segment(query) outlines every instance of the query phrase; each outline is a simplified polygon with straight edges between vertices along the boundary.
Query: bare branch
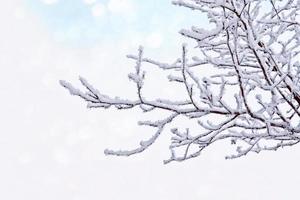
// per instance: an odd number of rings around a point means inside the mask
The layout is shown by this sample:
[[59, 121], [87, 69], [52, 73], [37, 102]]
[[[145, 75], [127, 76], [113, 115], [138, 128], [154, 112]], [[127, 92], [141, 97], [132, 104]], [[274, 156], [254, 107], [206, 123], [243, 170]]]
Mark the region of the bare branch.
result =
[[[168, 117], [161, 120], [153, 120], [140, 121], [139, 125], [152, 127], [158, 130], [146, 141], [141, 141], [139, 146], [132, 150], [105, 150], [105, 155], [128, 156], [142, 152], [152, 145], [165, 130], [167, 125], [171, 125], [171, 143], [169, 147], [172, 156], [163, 162], [182, 161], [199, 156], [202, 151], [217, 141], [228, 140], [230, 144], [236, 146], [236, 153], [225, 157], [229, 159], [238, 158], [252, 152], [258, 153], [264, 150], [276, 150], [280, 147], [292, 146], [300, 142], [300, 63], [300, 5], [299, 1], [285, 0], [280, 1], [266, 0], [175, 0], [173, 4], [191, 9], [206, 14], [214, 28], [208, 30], [194, 26], [189, 29], [181, 29], [180, 34], [196, 42], [196, 48], [200, 50], [199, 54], [189, 59], [186, 44], [182, 46], [181, 56], [172, 63], [168, 63], [145, 57], [142, 46], [138, 51], [138, 55], [131, 55], [127, 57], [135, 61], [135, 71], [129, 74], [129, 78], [136, 86], [137, 97], [133, 100], [116, 97], [110, 97], [99, 92], [83, 78], [79, 79], [85, 89], [85, 93], [64, 80], [59, 83], [73, 95], [78, 96], [87, 102], [89, 108], [109, 108], [113, 106], [119, 109], [129, 109], [137, 107], [146, 113], [159, 110], [168, 112]], [[179, 102], [172, 99], [151, 99], [144, 90], [144, 86], [146, 71], [144, 67], [145, 62], [169, 73], [168, 80], [177, 87], [184, 88], [184, 93], [178, 95], [183, 99]], [[181, 131], [174, 121], [179, 116], [187, 117], [199, 127], [198, 131], [192, 131], [192, 127], [186, 127], [185, 131]], [[211, 71], [217, 73], [207, 75], [204, 71], [200, 76], [197, 70], [205, 68], [206, 71]]]

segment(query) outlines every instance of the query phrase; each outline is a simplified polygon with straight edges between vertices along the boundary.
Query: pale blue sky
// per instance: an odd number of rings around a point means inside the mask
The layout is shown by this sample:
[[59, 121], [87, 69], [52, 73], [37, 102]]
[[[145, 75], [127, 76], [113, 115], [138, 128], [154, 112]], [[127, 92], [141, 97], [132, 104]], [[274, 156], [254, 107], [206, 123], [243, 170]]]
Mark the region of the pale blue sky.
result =
[[[174, 42], [174, 40], [180, 27], [188, 27], [194, 24], [204, 23], [205, 17], [199, 18], [199, 13], [192, 12], [189, 10], [172, 5], [170, 0], [155, 0], [147, 1], [133, 0], [125, 2], [130, 2], [130, 7], [120, 8], [124, 11], [117, 10], [116, 12], [112, 11], [111, 2], [107, 0], [26, 0], [29, 8], [32, 12], [39, 16], [44, 25], [59, 41], [74, 45], [93, 45], [105, 41], [114, 40], [127, 35], [137, 34], [141, 35], [141, 39], [151, 32], [159, 33], [164, 39], [164, 45]], [[102, 5], [102, 11], [97, 10], [99, 14], [93, 15], [93, 9], [98, 5]], [[118, 4], [118, 0], [114, 1]], [[89, 1], [91, 3], [84, 3]]]

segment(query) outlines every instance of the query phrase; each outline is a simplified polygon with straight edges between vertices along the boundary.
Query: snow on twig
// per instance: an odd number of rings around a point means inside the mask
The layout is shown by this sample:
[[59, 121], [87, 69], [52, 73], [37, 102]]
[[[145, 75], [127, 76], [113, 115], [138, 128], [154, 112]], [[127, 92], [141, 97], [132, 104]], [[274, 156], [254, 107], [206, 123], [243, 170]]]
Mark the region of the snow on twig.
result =
[[[201, 152], [215, 142], [222, 140], [229, 140], [231, 145], [236, 145], [236, 153], [225, 157], [231, 159], [244, 156], [251, 152], [259, 152], [265, 150], [276, 150], [281, 147], [297, 145], [300, 140], [300, 62], [300, 5], [299, 1], [284, 0], [280, 1], [254, 0], [175, 0], [173, 4], [207, 14], [210, 23], [214, 25], [213, 29], [198, 28], [194, 26], [189, 29], [181, 29], [180, 34], [196, 42], [200, 53], [190, 59], [187, 53], [187, 45], [182, 45], [181, 56], [172, 63], [168, 63], [145, 57], [142, 46], [138, 51], [138, 55], [128, 55], [127, 57], [135, 61], [135, 71], [127, 75], [136, 86], [137, 95], [135, 100], [122, 99], [118, 97], [110, 97], [101, 93], [97, 90], [82, 77], [80, 81], [86, 91], [84, 92], [76, 88], [66, 81], [60, 81], [61, 85], [69, 91], [71, 95], [78, 96], [87, 102], [89, 108], [102, 108], [106, 109], [114, 106], [119, 109], [130, 109], [137, 106], [144, 112], [151, 112], [155, 110], [167, 111], [169, 115], [166, 119], [140, 121], [139, 125], [152, 127], [158, 130], [149, 139], [140, 142], [139, 146], [132, 150], [105, 150], [105, 155], [128, 156], [142, 152], [151, 146], [164, 131], [167, 125], [171, 124], [171, 143], [169, 147], [172, 156], [163, 162], [182, 161], [199, 156]], [[169, 73], [168, 80], [177, 87], [184, 88], [184, 93], [180, 94], [183, 100], [179, 101], [161, 98], [154, 100], [147, 96], [144, 87], [146, 72], [143, 63], [154, 66]], [[173, 122], [178, 116], [184, 116], [192, 120], [196, 119], [200, 130], [195, 133], [188, 127], [182, 132]], [[209, 75], [196, 73], [198, 69], [213, 70], [215, 74]], [[268, 6], [266, 10], [261, 9]]]

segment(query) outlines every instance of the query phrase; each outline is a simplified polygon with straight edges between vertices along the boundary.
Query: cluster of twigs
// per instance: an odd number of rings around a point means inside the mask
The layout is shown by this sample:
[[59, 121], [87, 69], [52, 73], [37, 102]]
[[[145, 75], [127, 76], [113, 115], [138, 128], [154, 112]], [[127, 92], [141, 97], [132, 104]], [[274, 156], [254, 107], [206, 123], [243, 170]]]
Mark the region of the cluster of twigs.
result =
[[[130, 100], [106, 96], [97, 90], [84, 79], [80, 78], [81, 84], [86, 87], [86, 92], [82, 92], [65, 81], [60, 81], [61, 85], [68, 89], [72, 95], [76, 95], [87, 101], [90, 108], [107, 108], [114, 106], [119, 109], [129, 109], [137, 106], [145, 112], [150, 112], [154, 110], [163, 110], [169, 112], [169, 117], [155, 121], [140, 121], [140, 125], [153, 127], [157, 129], [154, 135], [147, 140], [141, 141], [138, 148], [128, 151], [121, 151], [105, 150], [105, 154], [109, 155], [126, 156], [142, 152], [154, 143], [164, 130], [165, 126], [179, 116], [185, 116], [192, 119], [197, 119], [201, 131], [191, 134], [188, 128], [183, 133], [177, 128], [171, 129], [172, 136], [170, 146], [171, 156], [164, 163], [186, 160], [197, 156], [207, 147], [219, 140], [229, 139], [233, 145], [237, 146], [235, 154], [225, 157], [230, 159], [246, 155], [250, 152], [259, 152], [263, 150], [276, 150], [281, 147], [296, 145], [300, 140], [300, 66], [299, 62], [300, 44], [300, 1], [285, 0], [281, 1], [262, 0], [179, 0], [172, 3], [206, 13], [211, 23], [215, 25], [213, 29], [207, 30], [197, 27], [193, 27], [189, 30], [180, 30], [182, 35], [195, 41], [200, 53], [188, 60], [186, 44], [182, 46], [182, 56], [170, 65], [144, 57], [141, 46], [137, 56], [130, 55], [129, 58], [136, 61], [135, 72], [129, 74], [129, 78], [136, 84], [137, 100]], [[169, 80], [185, 87], [184, 101], [163, 100], [150, 100], [144, 96], [143, 89], [145, 73], [142, 67], [143, 63], [152, 64], [166, 71], [170, 71]], [[202, 66], [215, 71], [214, 75], [207, 76], [196, 74]], [[183, 153], [177, 149], [184, 149]]]

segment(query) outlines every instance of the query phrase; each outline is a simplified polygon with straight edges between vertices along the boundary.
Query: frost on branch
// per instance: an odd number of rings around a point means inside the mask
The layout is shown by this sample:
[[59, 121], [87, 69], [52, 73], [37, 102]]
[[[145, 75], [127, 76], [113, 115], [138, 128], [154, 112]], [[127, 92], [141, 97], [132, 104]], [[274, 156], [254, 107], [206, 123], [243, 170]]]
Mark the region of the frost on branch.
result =
[[[87, 91], [83, 92], [75, 88], [70, 83], [63, 81], [59, 82], [73, 95], [78, 96], [88, 102], [88, 108], [109, 108], [113, 106], [119, 109], [130, 109], [138, 106], [144, 113], [159, 110], [168, 112], [169, 116], [165, 118], [139, 122], [139, 125], [152, 127], [156, 129], [155, 133], [147, 139], [141, 141], [138, 147], [132, 150], [105, 150], [106, 155], [127, 156], [142, 152], [153, 144], [163, 132], [168, 132], [172, 135], [169, 149], [172, 155], [164, 162], [182, 161], [199, 156], [204, 149], [219, 140], [227, 140], [236, 147], [236, 152], [225, 157], [229, 159], [240, 157], [252, 152], [258, 153], [263, 150], [276, 150], [281, 147], [296, 145], [300, 140], [300, 66], [299, 62], [300, 44], [300, 0], [284, 0], [280, 1], [270, 0], [177, 0], [172, 3], [184, 7], [207, 14], [208, 19], [214, 28], [208, 30], [195, 26], [188, 30], [184, 29], [180, 31], [182, 35], [195, 41], [198, 53], [192, 57], [188, 54], [186, 45], [182, 45], [181, 56], [173, 63], [165, 63], [144, 57], [142, 48], [139, 49], [137, 56], [131, 55], [127, 57], [136, 61], [135, 72], [129, 74], [129, 78], [136, 86], [137, 95], [136, 100], [130, 100], [110, 97], [101, 93], [97, 90], [84, 79], [79, 79]], [[145, 79], [144, 63], [155, 66], [162, 70], [170, 72], [168, 78], [171, 83], [184, 88], [185, 92], [181, 96], [185, 98], [181, 101], [156, 99], [152, 100], [144, 95], [143, 87]], [[179, 116], [184, 116], [192, 120], [197, 120], [198, 131], [194, 132], [189, 126], [183, 131], [178, 128], [174, 122]], [[203, 69], [216, 73], [212, 75], [198, 73]], [[172, 127], [170, 131], [166, 130], [166, 124]]]

